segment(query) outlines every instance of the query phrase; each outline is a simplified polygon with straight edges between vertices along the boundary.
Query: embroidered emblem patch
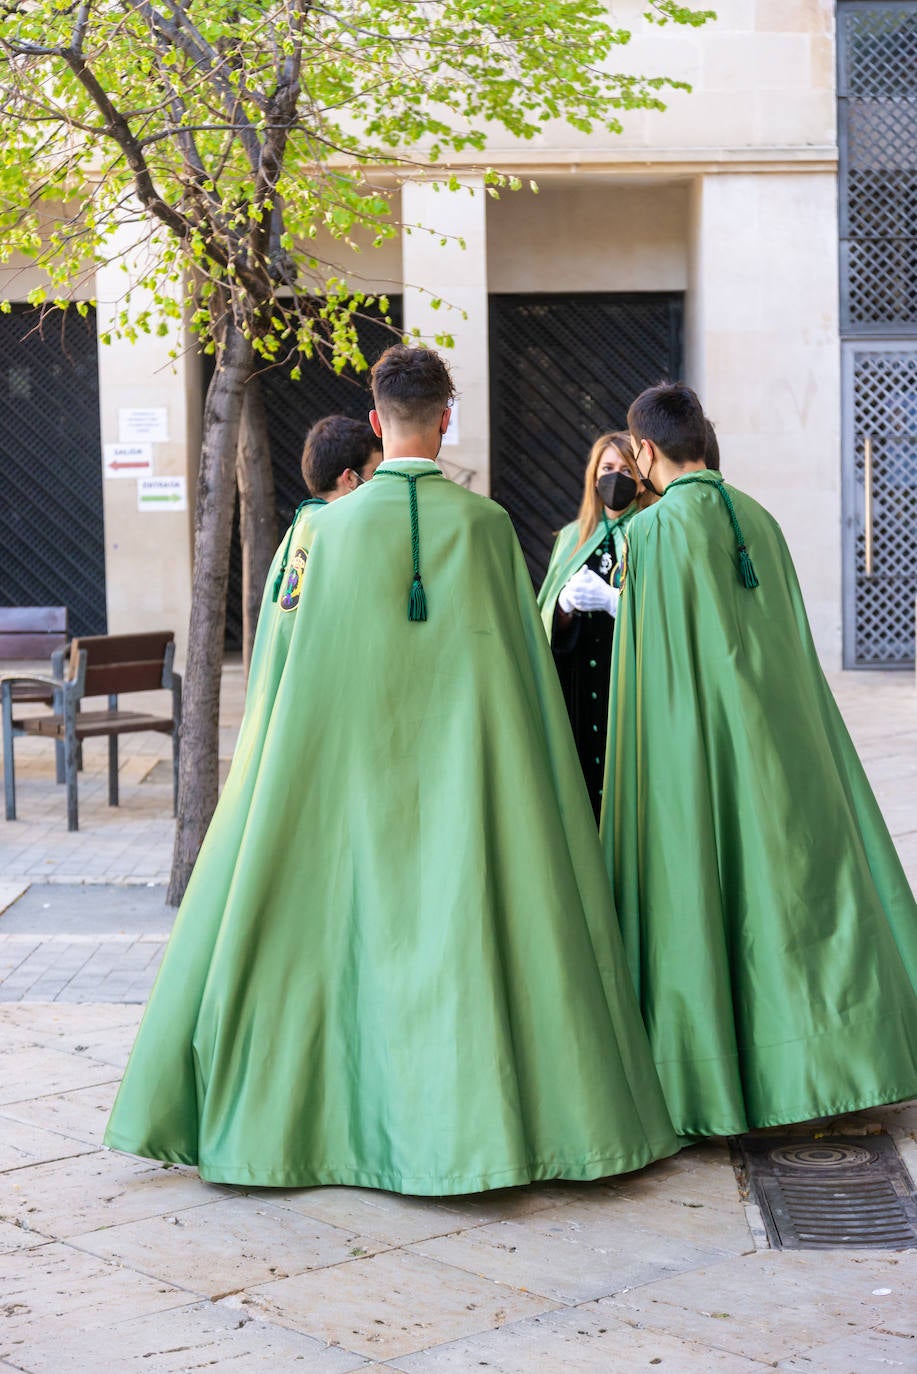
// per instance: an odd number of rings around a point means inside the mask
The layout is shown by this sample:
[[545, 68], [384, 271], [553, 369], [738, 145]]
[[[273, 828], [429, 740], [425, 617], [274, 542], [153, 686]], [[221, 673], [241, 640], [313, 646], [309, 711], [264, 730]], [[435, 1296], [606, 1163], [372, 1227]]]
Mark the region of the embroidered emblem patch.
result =
[[301, 548], [297, 548], [292, 557], [282, 588], [280, 598], [280, 606], [283, 611], [295, 611], [299, 602], [308, 553]]

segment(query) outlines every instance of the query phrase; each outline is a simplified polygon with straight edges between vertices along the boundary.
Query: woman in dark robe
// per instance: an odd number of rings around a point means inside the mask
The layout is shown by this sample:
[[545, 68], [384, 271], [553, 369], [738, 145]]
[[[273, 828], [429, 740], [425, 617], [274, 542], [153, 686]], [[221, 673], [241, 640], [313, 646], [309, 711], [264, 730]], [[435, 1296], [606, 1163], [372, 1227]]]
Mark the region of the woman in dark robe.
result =
[[602, 434], [592, 446], [585, 471], [583, 496], [578, 518], [559, 531], [538, 600], [558, 671], [582, 767], [597, 821], [601, 810], [612, 645], [618, 594], [615, 579], [623, 552], [625, 529], [635, 514], [655, 499], [645, 490], [634, 465], [629, 436], [621, 431]]

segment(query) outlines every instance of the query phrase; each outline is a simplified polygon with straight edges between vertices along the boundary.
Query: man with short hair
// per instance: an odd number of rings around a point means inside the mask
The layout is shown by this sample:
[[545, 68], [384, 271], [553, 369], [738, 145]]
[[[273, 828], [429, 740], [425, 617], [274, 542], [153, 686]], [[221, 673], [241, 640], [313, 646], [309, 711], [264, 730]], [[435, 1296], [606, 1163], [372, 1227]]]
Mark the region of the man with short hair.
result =
[[319, 420], [307, 433], [301, 464], [303, 477], [310, 494], [297, 508], [290, 526], [276, 553], [267, 581], [265, 595], [259, 619], [259, 633], [264, 616], [269, 615], [268, 594], [282, 612], [295, 610], [298, 603], [306, 555], [303, 545], [308, 543], [307, 532], [315, 511], [352, 492], [370, 478], [382, 459], [381, 444], [367, 422], [342, 415], [332, 415]]
[[134, 1049], [105, 1139], [119, 1149], [197, 1165], [207, 1180], [290, 1187], [341, 1183], [421, 1194], [467, 1193], [550, 1178], [587, 1179], [631, 1170], [677, 1149], [623, 959], [608, 880], [559, 685], [521, 550], [503, 508], [448, 481], [435, 461], [450, 418], [453, 385], [446, 365], [433, 350], [395, 346], [373, 368], [371, 422], [386, 451], [372, 482], [320, 514], [313, 524], [296, 622], [238, 852], [229, 854], [208, 836]]
[[705, 418], [694, 391], [680, 385], [652, 387], [633, 402], [628, 417], [636, 463], [646, 485], [664, 498], [632, 520], [628, 530], [625, 574], [615, 634], [602, 835], [630, 966], [674, 1125], [681, 1136], [721, 1135], [833, 1114], [917, 1095], [917, 908], [883, 819], [816, 657], [793, 565], [778, 524], [761, 506], [708, 468]]

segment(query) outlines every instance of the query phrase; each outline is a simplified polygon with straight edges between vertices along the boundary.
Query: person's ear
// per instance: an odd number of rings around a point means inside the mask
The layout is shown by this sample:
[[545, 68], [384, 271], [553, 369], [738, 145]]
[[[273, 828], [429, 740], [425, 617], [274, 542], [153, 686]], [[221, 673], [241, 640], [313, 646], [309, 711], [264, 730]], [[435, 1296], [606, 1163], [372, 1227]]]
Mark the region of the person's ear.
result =
[[452, 416], [452, 410], [451, 406], [443, 411], [440, 423], [439, 431], [443, 436], [447, 432]]
[[373, 431], [377, 438], [382, 438], [382, 428], [380, 418], [377, 409], [372, 409], [369, 413], [369, 422]]

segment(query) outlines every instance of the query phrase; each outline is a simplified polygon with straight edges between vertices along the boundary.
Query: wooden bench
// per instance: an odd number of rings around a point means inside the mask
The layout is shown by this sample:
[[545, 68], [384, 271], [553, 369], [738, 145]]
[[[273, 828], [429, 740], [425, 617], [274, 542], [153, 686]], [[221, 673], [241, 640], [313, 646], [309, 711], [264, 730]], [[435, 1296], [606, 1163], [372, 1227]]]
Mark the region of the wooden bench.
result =
[[[52, 675], [8, 675], [0, 679], [0, 704], [2, 711], [6, 820], [16, 819], [13, 738], [22, 734], [50, 739], [63, 747], [64, 780], [67, 788], [68, 831], [78, 830], [77, 775], [79, 745], [84, 738], [108, 737], [109, 805], [118, 805], [118, 735], [150, 731], [171, 734], [173, 762], [173, 815], [177, 807], [179, 736], [181, 717], [181, 678], [174, 670], [174, 636], [171, 630], [134, 635], [113, 635], [75, 638], [71, 644], [67, 671]], [[119, 695], [159, 689], [171, 691], [172, 703], [169, 715], [156, 715], [118, 709]], [[54, 711], [50, 714], [18, 718], [13, 710], [22, 700], [15, 692], [23, 686], [52, 693]], [[108, 696], [108, 710], [98, 711], [79, 710], [84, 698]]]
[[[57, 680], [63, 677], [66, 648], [68, 612], [66, 607], [29, 606], [25, 607], [0, 607], [0, 662], [15, 662], [50, 659], [51, 676]], [[13, 703], [57, 707], [53, 688], [22, 682], [12, 687]], [[64, 783], [64, 759], [63, 744], [59, 742], [56, 749], [57, 783]]]

